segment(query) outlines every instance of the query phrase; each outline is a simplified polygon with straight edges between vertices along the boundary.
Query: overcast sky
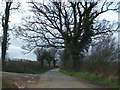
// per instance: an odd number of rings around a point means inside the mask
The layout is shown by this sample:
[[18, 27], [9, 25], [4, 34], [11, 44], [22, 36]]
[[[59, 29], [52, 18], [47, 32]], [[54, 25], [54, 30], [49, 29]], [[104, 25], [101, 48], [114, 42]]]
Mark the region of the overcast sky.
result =
[[[8, 53], [10, 58], [22, 58], [31, 60], [35, 60], [36, 58], [34, 54], [33, 53], [32, 51], [31, 53], [24, 55], [23, 52], [25, 50], [21, 49], [22, 44], [23, 46], [24, 44], [24, 42], [18, 38], [16, 38], [11, 34], [10, 38], [11, 37], [10, 43], [11, 43], [9, 46], [7, 53]], [[28, 10], [29, 9], [27, 3], [24, 3], [28, 0], [22, 0], [21, 7], [21, 9], [24, 11], [20, 12], [14, 13], [13, 11], [10, 17], [10, 19], [11, 25], [15, 24], [19, 24], [21, 22], [22, 16], [24, 16], [28, 14], [29, 13]], [[109, 12], [107, 13], [105, 13], [98, 17], [102, 20], [102, 19], [106, 19], [112, 21], [118, 21], [118, 14], [117, 13]], [[2, 9], [0, 5], [0, 10], [3, 9], [3, 7]], [[3, 31], [0, 31], [0, 36], [2, 32]], [[119, 34], [116, 34], [116, 37], [119, 37], [117, 35]], [[1, 26], [0, 29], [2, 29]]]

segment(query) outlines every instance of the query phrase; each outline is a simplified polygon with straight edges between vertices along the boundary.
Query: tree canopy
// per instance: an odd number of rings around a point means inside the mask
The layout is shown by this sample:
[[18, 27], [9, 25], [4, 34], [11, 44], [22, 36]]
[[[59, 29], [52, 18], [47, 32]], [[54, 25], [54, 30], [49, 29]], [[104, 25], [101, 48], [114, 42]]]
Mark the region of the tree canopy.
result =
[[23, 48], [30, 51], [37, 47], [47, 47], [64, 48], [64, 49], [66, 60], [63, 60], [63, 64], [66, 64], [63, 66], [70, 66], [69, 69], [77, 70], [79, 67], [80, 60], [80, 56], [86, 51], [88, 51], [90, 45], [95, 41], [95, 42], [103, 36], [107, 36], [113, 34], [114, 31], [116, 31], [116, 28], [115, 23], [111, 23], [108, 21], [104, 19], [105, 20], [99, 20], [99, 16], [104, 13], [111, 10], [113, 11], [117, 11], [116, 4], [113, 2], [109, 2], [106, 0], [102, 1], [101, 0], [97, 1], [92, 1], [88, 2], [84, 1], [80, 2], [72, 2], [68, 1], [64, 2], [53, 2], [49, 1], [48, 3], [32, 2], [29, 2], [31, 9], [30, 11], [33, 12], [34, 16], [31, 18], [30, 18], [24, 22], [23, 27], [19, 27], [19, 29], [18, 33], [24, 37], [23, 39], [27, 41], [28, 44]]

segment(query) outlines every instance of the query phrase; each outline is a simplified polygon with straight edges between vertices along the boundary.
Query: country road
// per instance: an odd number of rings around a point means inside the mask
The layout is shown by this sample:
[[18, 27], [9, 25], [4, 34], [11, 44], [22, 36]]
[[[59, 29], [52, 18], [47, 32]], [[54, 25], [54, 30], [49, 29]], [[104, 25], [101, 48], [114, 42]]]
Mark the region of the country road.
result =
[[100, 88], [99, 86], [91, 84], [91, 83], [75, 78], [72, 77], [64, 74], [60, 72], [59, 71], [58, 69], [55, 69], [51, 70], [43, 74], [25, 74], [11, 73], [5, 72], [4, 71], [3, 76], [8, 78], [12, 80], [14, 84], [15, 84], [19, 87], [17, 88]]

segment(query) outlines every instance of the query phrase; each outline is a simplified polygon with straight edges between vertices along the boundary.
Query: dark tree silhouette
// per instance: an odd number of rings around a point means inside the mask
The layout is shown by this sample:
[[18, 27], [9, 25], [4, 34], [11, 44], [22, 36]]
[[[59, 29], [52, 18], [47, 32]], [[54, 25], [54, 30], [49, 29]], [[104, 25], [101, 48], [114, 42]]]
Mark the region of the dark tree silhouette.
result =
[[32, 50], [36, 47], [47, 47], [64, 48], [64, 54], [65, 59], [63, 60], [64, 68], [64, 69], [77, 70], [75, 71], [79, 70], [80, 60], [80, 56], [84, 53], [82, 52], [87, 51], [92, 41], [101, 37], [101, 35], [108, 35], [112, 34], [114, 30], [113, 29], [114, 25], [105, 20], [97, 20], [100, 15], [110, 10], [117, 10], [114, 6], [114, 2], [109, 2], [106, 0], [103, 2], [104, 1], [93, 2], [95, 1], [87, 2], [83, 2], [85, 1], [79, 2], [52, 2], [46, 3], [30, 2], [29, 5], [30, 3], [32, 9], [30, 10], [33, 12], [34, 16], [30, 19], [30, 17], [28, 21], [26, 20], [24, 21], [28, 23], [26, 24], [24, 23], [23, 27], [19, 28], [19, 32], [18, 33], [25, 37], [24, 39], [26, 40], [28, 44], [23, 48], [30, 51]]
[[44, 66], [44, 61], [45, 63], [44, 56], [44, 52], [43, 48], [39, 49], [41, 48], [37, 48], [34, 52], [36, 56], [37, 61], [40, 62], [42, 67]]
[[2, 17], [2, 21], [3, 33], [2, 46], [2, 53], [1, 57], [2, 61], [2, 65], [5, 66], [5, 58], [7, 47], [8, 37], [7, 39], [8, 33], [8, 31], [9, 25], [8, 25], [10, 13], [10, 9], [12, 2], [6, 2], [5, 13], [6, 14]]
[[1, 49], [2, 51], [1, 56], [3, 68], [5, 65], [5, 60], [7, 48], [9, 43], [8, 42], [10, 38], [8, 38], [9, 34], [8, 35], [9, 25], [9, 20], [10, 14], [10, 10], [14, 10], [19, 8], [20, 4], [21, 3], [17, 3], [17, 5], [14, 5], [16, 6], [11, 8], [11, 6], [13, 2], [6, 2], [5, 5], [4, 15], [2, 17], [2, 22], [3, 32], [2, 41], [2, 45]]
[[51, 62], [54, 61], [55, 56], [54, 55], [54, 51], [50, 51], [53, 49], [47, 50], [46, 50], [42, 48], [37, 48], [34, 52], [37, 58], [37, 61], [41, 63], [41, 66], [44, 66], [44, 63], [47, 62], [49, 66], [50, 68], [51, 66]]

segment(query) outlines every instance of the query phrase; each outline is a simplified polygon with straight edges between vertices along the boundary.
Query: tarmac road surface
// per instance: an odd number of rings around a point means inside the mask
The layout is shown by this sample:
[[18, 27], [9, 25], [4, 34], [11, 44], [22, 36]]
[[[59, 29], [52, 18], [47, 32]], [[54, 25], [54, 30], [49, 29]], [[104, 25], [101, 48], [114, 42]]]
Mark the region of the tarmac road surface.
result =
[[6, 77], [12, 80], [14, 84], [15, 84], [19, 87], [17, 88], [100, 88], [102, 87], [93, 84], [89, 82], [75, 78], [64, 74], [60, 72], [59, 71], [58, 69], [55, 69], [51, 70], [43, 74], [25, 74], [15, 73], [3, 72], [3, 77]]
[[74, 78], [70, 76], [64, 74], [60, 72], [59, 71], [58, 69], [55, 69], [51, 70], [41, 75], [39, 80], [37, 84], [33, 84], [29, 87], [34, 88], [101, 88], [97, 86], [90, 83], [81, 81], [76, 78]]

